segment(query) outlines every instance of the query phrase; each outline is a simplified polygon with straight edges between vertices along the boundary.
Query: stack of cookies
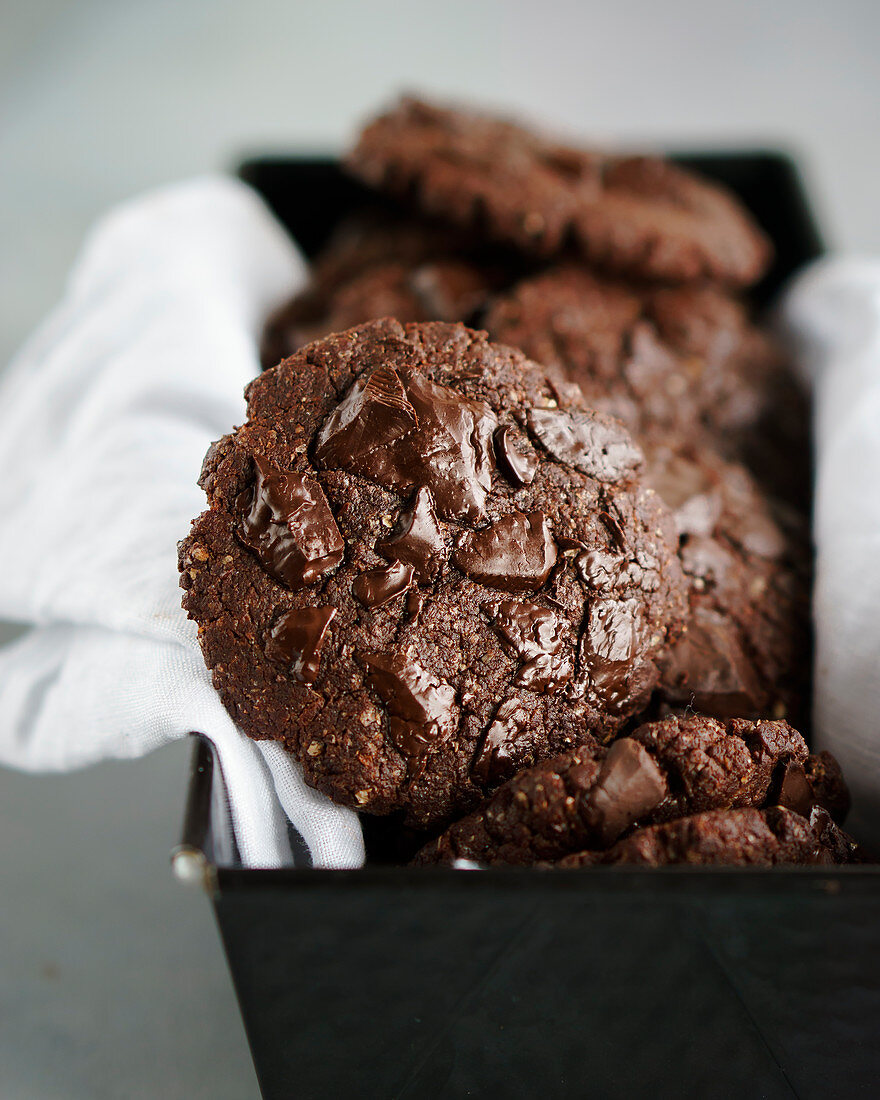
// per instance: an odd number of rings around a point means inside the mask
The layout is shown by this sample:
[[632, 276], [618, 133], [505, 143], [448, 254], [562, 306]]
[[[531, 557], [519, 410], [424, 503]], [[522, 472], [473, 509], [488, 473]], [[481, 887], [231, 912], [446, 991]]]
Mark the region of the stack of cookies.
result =
[[771, 247], [732, 195], [658, 158], [614, 156], [565, 146], [506, 121], [407, 99], [365, 127], [345, 166], [383, 199], [342, 224], [313, 264], [309, 285], [267, 321], [262, 350], [265, 371], [248, 387], [248, 421], [210, 449], [201, 477], [210, 504], [179, 548], [185, 608], [198, 623], [203, 652], [223, 702], [248, 736], [278, 740], [301, 762], [306, 781], [338, 802], [386, 820], [397, 856], [425, 864], [460, 860], [567, 868], [606, 864], [847, 862], [859, 854], [839, 825], [848, 809], [847, 790], [833, 757], [812, 754], [796, 729], [808, 712], [810, 550], [805, 515], [809, 469], [807, 403], [780, 348], [752, 322], [741, 294], [767, 269]]

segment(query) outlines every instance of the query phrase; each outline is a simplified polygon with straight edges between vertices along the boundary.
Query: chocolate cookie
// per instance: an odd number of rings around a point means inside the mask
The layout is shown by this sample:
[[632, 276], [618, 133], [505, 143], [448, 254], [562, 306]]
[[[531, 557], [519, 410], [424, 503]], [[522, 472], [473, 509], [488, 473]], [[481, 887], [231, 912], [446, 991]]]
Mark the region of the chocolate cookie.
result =
[[809, 395], [784, 349], [768, 332], [753, 325], [742, 303], [709, 287], [657, 288], [651, 295], [651, 315], [661, 338], [687, 363], [705, 363], [710, 374], [727, 377], [727, 382], [714, 384], [716, 409], [703, 418], [715, 449], [726, 457], [743, 462], [766, 492], [797, 507], [808, 515], [812, 498], [812, 470]]
[[261, 347], [261, 361], [265, 369], [272, 366], [314, 340], [333, 332], [342, 331], [373, 319], [389, 316], [403, 323], [435, 320], [469, 322], [481, 312], [492, 293], [502, 282], [497, 271], [463, 259], [442, 258], [411, 265], [391, 261], [369, 267], [333, 289], [311, 285], [268, 318]]
[[223, 701], [238, 724], [252, 737], [278, 739], [301, 761], [307, 781], [342, 803], [377, 814], [404, 808], [413, 824], [441, 823], [470, 808], [519, 768], [614, 731], [644, 706], [657, 681], [656, 659], [680, 627], [686, 604], [669, 514], [638, 478], [641, 454], [621, 425], [600, 415], [564, 406], [539, 366], [459, 324], [402, 325], [386, 319], [313, 344], [250, 383], [246, 424], [210, 449], [201, 478], [210, 504], [179, 549], [185, 608], [198, 623], [203, 652]]
[[422, 212], [468, 227], [537, 255], [550, 256], [574, 248], [595, 265], [637, 277], [678, 281], [710, 279], [741, 286], [753, 282], [765, 271], [770, 255], [770, 244], [737, 201], [723, 189], [656, 157], [614, 156], [559, 144], [525, 128], [485, 114], [434, 106], [406, 97], [367, 126], [347, 159], [348, 169], [368, 184], [413, 201]]
[[638, 830], [605, 852], [587, 851], [569, 855], [554, 865], [562, 870], [613, 864], [655, 867], [674, 864], [705, 865], [768, 866], [784, 864], [835, 864], [860, 861], [862, 857], [857, 844], [833, 823], [825, 811], [816, 809], [808, 820], [787, 808], [775, 807], [762, 810], [747, 808], [707, 812]]
[[610, 844], [625, 829], [656, 806], [667, 794], [665, 778], [647, 752], [635, 741], [627, 738], [614, 742], [609, 750], [592, 741], [519, 773], [495, 792], [482, 808], [458, 821], [419, 852], [414, 862], [418, 865], [450, 862], [462, 858], [486, 864], [531, 864], [539, 860], [550, 860], [600, 842], [604, 834]]
[[[701, 715], [646, 724], [609, 746], [586, 744], [520, 773], [496, 791], [480, 809], [453, 824], [419, 853], [415, 863], [426, 864], [465, 858], [484, 863], [531, 864], [538, 860], [552, 860], [578, 849], [605, 849], [636, 823], [644, 825], [711, 810], [780, 804], [808, 817], [815, 806], [844, 813], [849, 795], [833, 757], [826, 761], [810, 756], [803, 738], [785, 722], [733, 720], [723, 723]], [[816, 779], [817, 766], [834, 779]]]
[[582, 389], [588, 405], [620, 418], [638, 439], [660, 433], [686, 438], [703, 431], [708, 445], [727, 457], [753, 461], [758, 476], [802, 502], [809, 479], [808, 417], [806, 399], [776, 343], [749, 323], [744, 307], [715, 288], [655, 288], [625, 284], [572, 265], [562, 265], [525, 280], [495, 301], [483, 321], [492, 338], [520, 348], [532, 359], [559, 370]]
[[368, 210], [345, 219], [311, 264], [308, 285], [268, 317], [261, 344], [261, 364], [267, 369], [313, 340], [383, 316], [392, 316], [403, 322], [437, 320], [468, 322], [483, 308], [490, 293], [510, 284], [523, 272], [522, 262], [472, 239], [442, 223]]
[[767, 499], [743, 467], [722, 460], [709, 449], [692, 444], [671, 445], [651, 440], [646, 444], [646, 479], [673, 512], [679, 533], [679, 555], [690, 586], [688, 630], [661, 657], [661, 694], [668, 703], [719, 717], [757, 717], [768, 714], [801, 723], [809, 716], [811, 652], [809, 533], [802, 518]]

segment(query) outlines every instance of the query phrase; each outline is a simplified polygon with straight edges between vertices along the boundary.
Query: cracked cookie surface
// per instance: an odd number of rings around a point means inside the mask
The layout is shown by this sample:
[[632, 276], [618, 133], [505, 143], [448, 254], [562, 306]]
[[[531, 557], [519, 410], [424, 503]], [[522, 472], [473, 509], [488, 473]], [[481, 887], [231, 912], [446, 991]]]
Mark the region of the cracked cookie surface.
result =
[[438, 825], [471, 808], [518, 769], [594, 738], [608, 738], [643, 707], [657, 681], [657, 658], [681, 627], [686, 602], [670, 514], [640, 479], [641, 453], [619, 422], [568, 404], [541, 367], [459, 324], [401, 324], [386, 319], [314, 343], [250, 383], [246, 424], [211, 447], [201, 477], [210, 504], [179, 548], [184, 607], [198, 623], [202, 650], [224, 704], [246, 734], [279, 740], [302, 764], [307, 782], [344, 804], [376, 814], [402, 809], [415, 826]]

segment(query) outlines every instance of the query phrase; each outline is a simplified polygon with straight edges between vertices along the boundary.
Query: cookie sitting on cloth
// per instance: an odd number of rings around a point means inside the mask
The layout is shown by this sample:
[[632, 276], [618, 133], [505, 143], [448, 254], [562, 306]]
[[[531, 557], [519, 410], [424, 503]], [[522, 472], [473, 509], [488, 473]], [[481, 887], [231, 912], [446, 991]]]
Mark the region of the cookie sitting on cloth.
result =
[[0, 651], [0, 763], [29, 770], [64, 771], [108, 758], [133, 758], [196, 729], [211, 739], [219, 757], [235, 839], [245, 866], [277, 867], [292, 862], [288, 821], [302, 834], [316, 866], [351, 867], [363, 862], [363, 842], [357, 816], [306, 787], [296, 764], [276, 745], [258, 746], [239, 732], [219, 701], [199, 652], [195, 627], [180, 608], [175, 545], [203, 501], [195, 478], [207, 445], [244, 416], [243, 388], [258, 371], [257, 332], [265, 315], [302, 276], [302, 261], [283, 231], [250, 188], [228, 179], [209, 178], [165, 189], [110, 214], [88, 242], [59, 307], [23, 350], [0, 385], [0, 461], [7, 474], [0, 482], [0, 615], [30, 626], [23, 637]]

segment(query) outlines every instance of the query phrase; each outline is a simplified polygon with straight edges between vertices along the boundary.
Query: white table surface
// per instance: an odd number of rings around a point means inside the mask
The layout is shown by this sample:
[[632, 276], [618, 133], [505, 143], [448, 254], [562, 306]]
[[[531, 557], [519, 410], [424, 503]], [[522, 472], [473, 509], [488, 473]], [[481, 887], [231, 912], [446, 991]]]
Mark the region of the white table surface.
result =
[[[589, 2], [324, 0], [320, 3], [213, 0], [0, 0], [0, 366], [54, 302], [88, 224], [110, 204], [154, 184], [233, 164], [244, 150], [336, 149], [363, 114], [404, 86], [498, 103], [584, 135], [676, 146], [785, 146], [798, 154], [828, 240], [846, 250], [880, 251], [877, 184], [880, 179], [880, 6], [873, 0], [743, 0], [729, 4], [692, 0]], [[167, 856], [179, 833], [189, 749], [181, 744], [137, 763], [109, 764], [65, 777], [35, 777], [0, 771], [0, 1096], [5, 1100], [208, 1097], [246, 1099], [258, 1093], [209, 904], [171, 879]]]

